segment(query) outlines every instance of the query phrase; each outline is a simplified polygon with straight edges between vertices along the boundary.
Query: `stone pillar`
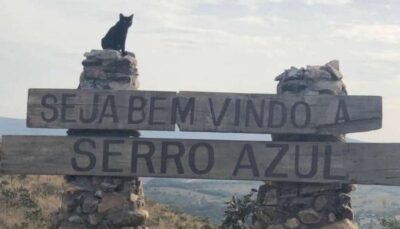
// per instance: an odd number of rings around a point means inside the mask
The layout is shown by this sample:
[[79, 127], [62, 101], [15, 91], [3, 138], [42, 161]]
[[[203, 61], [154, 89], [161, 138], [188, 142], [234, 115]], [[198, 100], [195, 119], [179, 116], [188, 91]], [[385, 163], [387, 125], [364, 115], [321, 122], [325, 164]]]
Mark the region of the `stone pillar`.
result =
[[[351, 206], [351, 199], [348, 193], [354, 190], [356, 186], [349, 184], [314, 184], [287, 182], [267, 182], [259, 188], [256, 203], [255, 213], [253, 220], [254, 224], [253, 228], [282, 229], [312, 229], [316, 228], [331, 229], [346, 229], [355, 228], [351, 221], [353, 217]], [[279, 81], [277, 88], [277, 94], [316, 95], [326, 94], [333, 95], [348, 95], [342, 79], [342, 75], [339, 70], [339, 62], [335, 60], [321, 66], [309, 66], [299, 69], [292, 67], [276, 77], [275, 81]], [[345, 141], [345, 135], [310, 135], [288, 134], [277, 134], [272, 136], [272, 141], [329, 142]]]
[[[65, 176], [66, 183], [63, 195], [61, 208], [58, 213], [53, 214], [52, 221], [53, 228], [62, 229], [76, 229], [91, 228], [112, 229], [129, 228], [140, 229], [145, 228], [145, 221], [148, 216], [148, 212], [143, 209], [144, 205], [144, 195], [142, 182], [136, 177], [111, 177], [89, 176]], [[81, 75], [78, 89], [121, 90], [136, 90], [138, 87], [138, 74], [136, 66], [137, 62], [133, 53], [129, 53], [125, 56], [121, 56], [120, 52], [112, 50], [94, 50], [84, 55], [86, 58], [82, 63], [84, 69]], [[93, 130], [69, 129], [67, 135], [82, 136], [104, 136], [139, 137], [139, 132], [135, 130]]]

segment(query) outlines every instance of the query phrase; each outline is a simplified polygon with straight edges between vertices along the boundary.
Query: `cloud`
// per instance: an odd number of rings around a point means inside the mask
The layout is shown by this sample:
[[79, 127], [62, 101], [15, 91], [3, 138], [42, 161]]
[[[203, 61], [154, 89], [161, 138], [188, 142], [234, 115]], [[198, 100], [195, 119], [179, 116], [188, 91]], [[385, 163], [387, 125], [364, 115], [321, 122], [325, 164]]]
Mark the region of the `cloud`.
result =
[[343, 28], [335, 30], [332, 35], [335, 37], [339, 37], [348, 39], [352, 40], [363, 41], [375, 41], [387, 44], [400, 44], [400, 25], [394, 24], [352, 24], [346, 26]]
[[316, 5], [318, 4], [323, 5], [346, 5], [352, 2], [352, 0], [303, 0], [304, 3], [308, 5]]

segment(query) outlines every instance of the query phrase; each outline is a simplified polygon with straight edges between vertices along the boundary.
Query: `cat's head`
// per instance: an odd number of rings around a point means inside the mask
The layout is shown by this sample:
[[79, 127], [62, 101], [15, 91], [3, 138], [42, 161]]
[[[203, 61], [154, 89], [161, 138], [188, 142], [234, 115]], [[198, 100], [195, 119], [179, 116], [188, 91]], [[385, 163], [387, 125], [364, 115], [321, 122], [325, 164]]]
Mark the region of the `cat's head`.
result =
[[134, 15], [133, 14], [129, 16], [125, 17], [124, 15], [120, 13], [119, 18], [120, 19], [119, 22], [128, 27], [132, 25], [132, 20]]

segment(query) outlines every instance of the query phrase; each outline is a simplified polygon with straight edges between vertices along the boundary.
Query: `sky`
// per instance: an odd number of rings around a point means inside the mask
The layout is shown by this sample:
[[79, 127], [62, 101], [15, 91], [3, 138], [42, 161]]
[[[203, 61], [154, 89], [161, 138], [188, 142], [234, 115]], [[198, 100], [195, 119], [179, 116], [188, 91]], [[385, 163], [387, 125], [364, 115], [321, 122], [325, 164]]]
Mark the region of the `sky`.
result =
[[274, 94], [276, 90], [275, 76], [292, 66], [321, 65], [333, 59], [340, 59], [340, 66], [349, 95], [378, 95], [383, 97], [383, 126], [381, 130], [347, 135], [358, 140], [373, 142], [400, 142], [400, 89], [400, 1], [396, 0], [170, 0], [166, 1], [152, 0], [0, 0], [0, 117], [26, 118], [27, 92], [29, 88], [77, 88], [82, 67], [83, 54], [92, 49], [101, 49], [100, 40], [117, 20], [120, 12], [126, 15], [134, 14], [133, 25], [129, 30], [126, 47], [137, 55], [141, 90], [179, 91], [207, 91]]

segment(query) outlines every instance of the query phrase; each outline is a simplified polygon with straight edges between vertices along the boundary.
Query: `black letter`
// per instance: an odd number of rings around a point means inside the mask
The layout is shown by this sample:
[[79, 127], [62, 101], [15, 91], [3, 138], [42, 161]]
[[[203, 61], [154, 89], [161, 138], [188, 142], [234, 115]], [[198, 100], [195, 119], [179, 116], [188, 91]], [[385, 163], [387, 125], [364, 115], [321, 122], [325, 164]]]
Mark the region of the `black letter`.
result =
[[195, 103], [195, 99], [194, 97], [190, 97], [187, 102], [183, 110], [179, 101], [187, 98], [180, 98], [178, 97], [173, 99], [172, 107], [172, 111], [171, 124], [176, 124], [177, 122], [177, 117], [179, 113], [180, 119], [180, 123], [182, 123], [186, 122], [187, 117], [189, 114], [190, 111], [190, 124], [192, 125], [194, 121], [194, 113]]
[[306, 174], [302, 174], [300, 171], [300, 154], [299, 145], [296, 145], [295, 148], [295, 174], [300, 178], [309, 178], [314, 177], [317, 171], [318, 161], [318, 145], [313, 146], [312, 153], [311, 167], [309, 172]]
[[154, 118], [154, 111], [157, 110], [161, 111], [166, 109], [163, 107], [157, 107], [155, 104], [157, 100], [166, 100], [166, 98], [164, 97], [151, 97], [150, 100], [149, 120], [149, 124], [162, 125], [166, 123], [162, 121], [155, 121]]
[[[237, 176], [238, 170], [241, 169], [251, 169], [252, 171], [253, 176], [259, 177], [259, 172], [256, 161], [254, 156], [253, 149], [251, 145], [252, 144], [244, 144], [240, 155], [235, 167], [233, 174], [233, 176]], [[251, 164], [245, 165], [243, 165], [241, 164], [243, 159], [246, 154], [248, 158], [250, 163]]]
[[86, 123], [90, 123], [94, 121], [96, 119], [98, 111], [99, 97], [97, 93], [94, 94], [93, 103], [93, 108], [90, 116], [88, 117], [90, 118], [85, 118], [84, 115], [84, 110], [86, 107], [80, 109], [80, 118], [81, 122]]
[[49, 109], [53, 111], [51, 116], [50, 117], [46, 117], [45, 113], [47, 112], [42, 111], [41, 114], [42, 119], [47, 122], [51, 122], [57, 119], [58, 115], [58, 111], [56, 107], [49, 104], [48, 103], [48, 99], [52, 99], [53, 101], [53, 103], [57, 103], [57, 97], [54, 95], [50, 94], [46, 94], [46, 95], [42, 97], [41, 101], [41, 105], [44, 107]]
[[266, 147], [277, 147], [281, 148], [278, 153], [272, 161], [265, 171], [265, 177], [275, 177], [284, 178], [288, 177], [288, 175], [283, 173], [274, 173], [274, 171], [278, 164], [282, 159], [285, 155], [289, 149], [289, 145], [287, 144], [267, 144]]
[[326, 145], [325, 149], [324, 172], [324, 178], [326, 179], [339, 180], [343, 180], [347, 177], [345, 176], [331, 175], [331, 162], [332, 152], [331, 145]]
[[[116, 108], [115, 99], [113, 95], [108, 95], [106, 98], [102, 111], [100, 115], [99, 122], [100, 123], [102, 122], [104, 117], [110, 117], [112, 118], [114, 123], [118, 123], [119, 122], [118, 119], [117, 112]], [[108, 105], [111, 109], [111, 113], [106, 113]]]
[[[286, 108], [284, 103], [277, 101], [270, 101], [269, 106], [268, 126], [268, 127], [273, 128], [278, 128], [282, 127], [285, 123], [286, 122], [287, 114]], [[281, 114], [277, 116], [280, 117], [281, 117], [280, 122], [279, 122], [275, 124], [273, 123], [274, 121], [274, 108], [279, 105], [281, 112]]]
[[122, 153], [120, 152], [111, 152], [110, 149], [110, 145], [113, 144], [123, 144], [124, 142], [124, 140], [104, 140], [103, 145], [103, 159], [102, 163], [103, 167], [103, 172], [122, 172], [122, 169], [117, 169], [109, 168], [109, 157], [111, 156], [115, 156], [122, 155]]
[[[153, 164], [151, 158], [152, 156], [155, 152], [155, 147], [153, 143], [149, 141], [133, 141], [132, 145], [132, 149], [131, 168], [131, 173], [137, 173], [137, 170], [138, 158], [144, 158], [146, 162], [146, 163], [149, 173], [154, 173], [154, 169]], [[139, 154], [139, 144], [146, 145], [148, 149], [148, 152], [143, 154]]]
[[76, 95], [74, 94], [62, 94], [61, 101], [62, 99], [61, 106], [61, 121], [66, 122], [76, 122], [75, 120], [67, 119], [66, 116], [67, 109], [71, 109], [75, 107], [75, 105], [67, 105], [67, 99], [70, 98], [76, 97]]
[[[137, 124], [143, 122], [145, 119], [145, 113], [143, 110], [145, 106], [146, 102], [146, 101], [143, 97], [139, 96], [130, 96], [129, 102], [128, 119], [128, 123], [131, 124]], [[133, 118], [133, 112], [136, 111], [141, 111], [141, 116], [139, 119], [135, 120]], [[134, 106], [135, 102], [136, 99], [141, 102], [139, 106], [137, 107]]]
[[226, 98], [224, 102], [223, 106], [220, 113], [219, 112], [218, 118], [216, 118], [214, 109], [213, 105], [212, 98], [209, 98], [209, 103], [212, 116], [212, 119], [215, 126], [219, 126], [220, 125], [223, 118], [226, 112], [228, 106], [231, 100], [230, 98]]
[[262, 100], [259, 114], [257, 114], [256, 110], [252, 101], [250, 100], [247, 101], [246, 112], [246, 126], [249, 126], [250, 112], [251, 111], [253, 117], [258, 127], [262, 127], [263, 126], [265, 105], [265, 100]]
[[[195, 174], [199, 175], [208, 173], [213, 167], [214, 163], [214, 151], [212, 147], [212, 146], [207, 143], [205, 143], [199, 142], [201, 143], [197, 143], [192, 146], [189, 152], [189, 165], [191, 169]], [[206, 153], [208, 154], [207, 159], [207, 166], [203, 169], [202, 170], [197, 168], [196, 165], [196, 153], [198, 148], [202, 146], [206, 148]], [[203, 152], [205, 151], [201, 151], [199, 152]]]
[[88, 171], [94, 168], [96, 164], [96, 158], [94, 154], [92, 152], [88, 151], [84, 151], [80, 149], [81, 144], [85, 142], [89, 143], [93, 149], [96, 149], [96, 145], [94, 141], [90, 139], [82, 138], [83, 139], [78, 139], [74, 144], [74, 152], [78, 154], [87, 156], [89, 160], [89, 164], [85, 167], [82, 167], [78, 166], [77, 160], [74, 156], [71, 160], [71, 163], [72, 167], [75, 171], [84, 172]]
[[235, 115], [234, 124], [235, 126], [239, 126], [240, 122], [241, 110], [241, 101], [240, 99], [236, 99], [235, 104]]
[[[179, 174], [183, 174], [184, 173], [182, 164], [181, 159], [184, 153], [184, 145], [180, 142], [176, 142], [173, 141], [169, 142], [162, 142], [161, 161], [161, 173], [166, 173], [167, 169], [167, 161], [169, 158], [174, 160], [176, 165], [177, 171]], [[169, 146], [173, 146], [177, 147], [178, 151], [176, 154], [169, 154], [168, 149]]]
[[339, 100], [338, 109], [335, 118], [335, 124], [340, 123], [346, 122], [350, 121], [349, 115], [345, 101], [342, 99]]
[[[310, 108], [308, 104], [304, 102], [300, 101], [301, 102], [296, 102], [293, 106], [291, 110], [291, 119], [293, 126], [297, 127], [298, 128], [304, 128], [309, 124], [310, 120]], [[298, 106], [299, 106], [302, 105], [305, 107], [305, 119], [303, 124], [298, 124], [296, 121], [296, 111]]]

